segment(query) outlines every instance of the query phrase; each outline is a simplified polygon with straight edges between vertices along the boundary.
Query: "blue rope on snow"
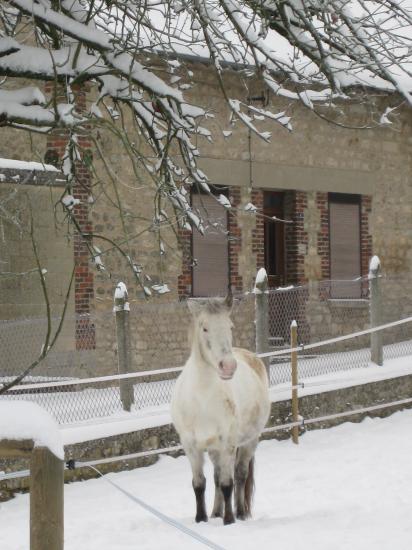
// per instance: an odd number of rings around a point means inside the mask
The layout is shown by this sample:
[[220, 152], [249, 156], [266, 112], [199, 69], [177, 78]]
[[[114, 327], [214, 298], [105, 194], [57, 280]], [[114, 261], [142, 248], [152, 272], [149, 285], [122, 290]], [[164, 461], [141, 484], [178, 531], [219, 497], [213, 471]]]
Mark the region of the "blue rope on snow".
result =
[[93, 466], [88, 466], [101, 476], [106, 482], [110, 484], [130, 499], [155, 516], [162, 521], [178, 529], [187, 535], [193, 538], [204, 545], [215, 550], [225, 550], [224, 548], [207, 539], [194, 531], [159, 511], [146, 503], [103, 475], [98, 469]]

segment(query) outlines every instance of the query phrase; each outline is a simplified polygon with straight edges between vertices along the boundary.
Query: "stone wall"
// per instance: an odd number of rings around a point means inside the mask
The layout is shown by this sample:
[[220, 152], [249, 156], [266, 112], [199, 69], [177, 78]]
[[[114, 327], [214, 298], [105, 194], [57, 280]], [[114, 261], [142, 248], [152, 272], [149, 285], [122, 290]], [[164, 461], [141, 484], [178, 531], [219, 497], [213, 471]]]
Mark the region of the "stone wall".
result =
[[[262, 218], [243, 210], [250, 201], [262, 206], [262, 190], [283, 190], [286, 195], [286, 214], [294, 223], [286, 228], [288, 282], [296, 283], [323, 280], [329, 273], [328, 252], [327, 191], [362, 194], [362, 273], [366, 273], [369, 257], [373, 252], [381, 256], [383, 269], [388, 278], [385, 288], [386, 315], [393, 317], [412, 310], [412, 301], [405, 297], [412, 268], [412, 198], [410, 145], [412, 140], [410, 111], [401, 108], [393, 127], [352, 130], [326, 123], [305, 108], [268, 94], [268, 106], [276, 111], [285, 110], [292, 116], [293, 132], [289, 132], [279, 125], [263, 123], [263, 129], [272, 131], [272, 143], [262, 142], [238, 122], [231, 126], [229, 112], [211, 68], [199, 62], [189, 67], [194, 73], [194, 87], [186, 93], [188, 101], [201, 104], [215, 116], [201, 122], [215, 134], [212, 144], [199, 137], [200, 164], [215, 186], [230, 186], [229, 193], [236, 208], [230, 219], [230, 242], [231, 282], [237, 293], [250, 291], [257, 269], [264, 262]], [[128, 287], [130, 303], [144, 306], [147, 297], [132, 271], [128, 260], [112, 243], [120, 243], [126, 254], [143, 274], [144, 286], [150, 289], [155, 283], [167, 282], [171, 293], [150, 298], [173, 311], [178, 300], [191, 294], [190, 233], [180, 234], [180, 242], [171, 228], [143, 232], [152, 223], [155, 191], [149, 176], [137, 170], [114, 134], [102, 128], [93, 135], [95, 142], [93, 154], [96, 165], [92, 193], [96, 201], [88, 203], [85, 224], [95, 231], [93, 243], [104, 252], [105, 271], [98, 271], [83, 258], [77, 267], [75, 304], [79, 311], [83, 306], [83, 298], [87, 301], [87, 310], [96, 320], [96, 327], [69, 327], [75, 335], [95, 328], [95, 363], [83, 372], [103, 373], [112, 371], [116, 358], [113, 325], [106, 317], [112, 306], [113, 290], [118, 280], [124, 280]], [[61, 304], [64, 279], [73, 260], [73, 240], [66, 240], [63, 232], [58, 239], [49, 237], [55, 230], [51, 206], [56, 196], [46, 204], [45, 190], [29, 191], [37, 197], [35, 212], [44, 228], [39, 234], [41, 249], [48, 249], [50, 277], [55, 276], [55, 304]], [[136, 365], [147, 368], [153, 362], [149, 351], [142, 348], [166, 340], [162, 332], [178, 326], [168, 349], [157, 362], [164, 364], [171, 355], [177, 363], [186, 354], [186, 329], [180, 312], [175, 308], [176, 315], [168, 314], [156, 324], [150, 317], [132, 329], [136, 335]], [[42, 301], [37, 282], [25, 282], [13, 287], [6, 281], [4, 288], [5, 304], [15, 304], [3, 310], [3, 318], [40, 314]], [[26, 133], [7, 129], [0, 137], [0, 156], [27, 160], [43, 159], [47, 151], [45, 140], [36, 136], [31, 143]], [[224, 77], [231, 96], [246, 99], [251, 95], [262, 95], [261, 82], [244, 82], [242, 74], [229, 70]], [[252, 315], [243, 315], [242, 342], [253, 345]], [[351, 111], [354, 124], [362, 123], [364, 116], [361, 106], [343, 106]], [[132, 130], [132, 121], [127, 117], [117, 125], [126, 124], [139, 147], [145, 148], [142, 137]], [[395, 104], [395, 96], [375, 98], [378, 107]], [[96, 96], [92, 89], [82, 100], [82, 108], [88, 109]], [[18, 254], [19, 262], [30, 257], [26, 241]], [[12, 256], [16, 249], [7, 243], [2, 254]], [[158, 340], [146, 337], [148, 333], [162, 335]], [[232, 137], [226, 138], [221, 130], [232, 130]], [[325, 309], [322, 323], [333, 314]], [[160, 240], [165, 252], [159, 255]], [[88, 200], [87, 193], [81, 196], [83, 203]]]

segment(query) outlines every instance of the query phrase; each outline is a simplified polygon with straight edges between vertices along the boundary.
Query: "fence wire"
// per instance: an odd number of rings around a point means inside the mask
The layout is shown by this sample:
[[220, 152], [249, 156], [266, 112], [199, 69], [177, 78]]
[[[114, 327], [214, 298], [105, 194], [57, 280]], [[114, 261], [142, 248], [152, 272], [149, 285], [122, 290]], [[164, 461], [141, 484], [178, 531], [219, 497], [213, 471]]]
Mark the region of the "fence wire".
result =
[[[116, 380], [79, 384], [78, 379], [118, 374], [115, 320], [112, 310], [90, 316], [67, 317], [57, 346], [48, 356], [25, 380], [26, 384], [48, 381], [69, 380], [72, 384], [62, 387], [19, 389], [0, 396], [1, 399], [23, 399], [36, 402], [47, 409], [61, 425], [124, 414], [120, 397], [119, 384]], [[168, 373], [167, 368], [183, 366], [189, 352], [188, 331], [190, 316], [185, 302], [165, 303], [154, 302], [145, 304], [132, 303], [130, 313], [132, 372], [139, 372], [165, 368], [164, 373], [137, 378], [132, 381], [134, 398], [133, 411], [147, 411], [169, 404], [177, 372]], [[369, 307], [364, 282], [345, 282], [339, 294], [360, 292], [360, 298], [330, 298], [338, 292], [339, 281], [319, 283], [269, 292], [269, 344], [272, 350], [280, 350], [289, 347], [289, 333], [291, 320], [298, 320], [298, 344], [308, 344], [369, 328]], [[15, 321], [0, 321], [0, 382], [10, 380], [37, 357], [43, 345], [48, 323], [43, 319], [27, 319]], [[299, 352], [299, 378], [303, 379], [368, 366], [370, 362], [369, 336], [364, 335], [350, 340]], [[232, 317], [234, 321], [234, 345], [255, 349], [254, 296], [250, 294], [236, 299]], [[411, 322], [403, 325], [382, 331], [385, 361], [412, 354]], [[404, 288], [402, 281], [386, 280], [382, 282], [388, 304], [384, 309], [383, 323], [412, 315], [412, 303], [408, 298], [391, 302], [394, 290]], [[290, 359], [288, 355], [273, 357], [270, 362], [270, 385], [291, 381]], [[53, 319], [53, 325], [57, 326], [59, 319]], [[352, 283], [357, 285], [355, 290], [350, 288]]]

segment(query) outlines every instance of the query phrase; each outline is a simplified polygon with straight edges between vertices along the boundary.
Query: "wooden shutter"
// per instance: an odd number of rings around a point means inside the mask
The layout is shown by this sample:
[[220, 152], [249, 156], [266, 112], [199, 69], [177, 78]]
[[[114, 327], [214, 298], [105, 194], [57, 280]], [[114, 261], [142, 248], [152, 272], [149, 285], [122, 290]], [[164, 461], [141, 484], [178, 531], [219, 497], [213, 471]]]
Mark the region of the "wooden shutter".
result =
[[330, 249], [331, 279], [339, 282], [332, 283], [331, 288], [331, 298], [361, 298], [361, 282], [344, 283], [343, 280], [350, 280], [360, 276], [360, 205], [357, 198], [347, 198], [345, 201], [345, 196], [337, 197], [332, 196], [329, 200], [330, 230]]
[[198, 262], [193, 268], [192, 284], [193, 288], [193, 296], [222, 296], [226, 294], [229, 282], [229, 263], [227, 229], [227, 210], [217, 202], [215, 198], [208, 195], [198, 194], [192, 194], [192, 205], [199, 210], [204, 221], [205, 231], [203, 236], [197, 231], [193, 229], [193, 258]]

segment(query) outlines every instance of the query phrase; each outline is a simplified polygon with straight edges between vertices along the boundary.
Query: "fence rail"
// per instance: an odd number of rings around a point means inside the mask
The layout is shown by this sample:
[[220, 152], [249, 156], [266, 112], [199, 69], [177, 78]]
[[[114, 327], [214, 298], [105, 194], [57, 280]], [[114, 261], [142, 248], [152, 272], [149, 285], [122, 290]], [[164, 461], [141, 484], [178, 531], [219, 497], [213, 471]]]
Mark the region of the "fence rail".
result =
[[[124, 410], [118, 381], [129, 380], [134, 396], [133, 411], [145, 410], [169, 404], [176, 377], [183, 367], [170, 368], [151, 371], [129, 373], [82, 379], [72, 379], [19, 385], [9, 390], [3, 399], [24, 399], [34, 401], [48, 410], [60, 423], [64, 424], [117, 415]], [[343, 372], [354, 368], [367, 367], [370, 363], [370, 348], [362, 348], [349, 351], [334, 351], [333, 346], [343, 340], [356, 340], [368, 335], [393, 329], [395, 327], [407, 327], [411, 330], [412, 317], [322, 342], [318, 342], [286, 349], [268, 352], [260, 355], [281, 359], [281, 363], [270, 363], [269, 376], [271, 388], [281, 383], [292, 382], [292, 372], [290, 358], [291, 353], [296, 352], [298, 357], [298, 375], [300, 380], [335, 372]], [[412, 355], [412, 339], [391, 345], [391, 354], [397, 356]], [[394, 354], [394, 346], [398, 350]], [[383, 353], [386, 355], [386, 346]]]
[[[65, 424], [121, 414], [125, 410], [137, 411], [167, 405], [170, 400], [174, 382], [188, 353], [186, 335], [189, 319], [185, 303], [160, 305], [147, 304], [141, 307], [130, 303], [130, 311], [117, 297], [115, 324], [113, 312], [94, 317], [89, 324], [96, 327], [95, 349], [87, 349], [72, 340], [65, 348], [68, 329], [64, 332], [61, 347], [33, 372], [27, 382], [8, 391], [1, 399], [24, 399], [34, 401], [46, 408], [60, 423]], [[369, 315], [369, 302], [364, 300], [330, 300], [330, 293], [324, 290], [332, 285], [330, 281], [287, 289], [267, 290], [267, 279], [260, 272], [254, 292], [238, 298], [233, 312], [235, 345], [255, 349], [266, 362], [271, 387], [291, 380], [289, 329], [291, 320], [297, 320], [298, 340], [298, 375], [300, 380], [356, 368], [367, 367], [374, 358], [370, 345], [372, 340], [380, 345], [383, 360], [412, 354], [411, 313], [407, 299], [403, 300], [403, 311], [409, 314], [403, 319], [387, 323], [389, 308], [384, 308], [385, 303], [374, 309], [373, 320]], [[15, 373], [9, 364], [14, 352], [20, 370], [29, 360], [29, 351], [38, 353], [42, 340], [36, 321], [0, 322], [0, 337], [3, 353], [0, 362], [0, 384], [10, 381]], [[79, 363], [72, 369], [58, 363], [65, 360], [69, 355]], [[377, 275], [374, 280], [378, 286], [389, 282]], [[35, 327], [36, 338], [31, 339], [26, 336]], [[74, 319], [69, 320], [69, 329], [78, 326]], [[345, 281], [345, 293], [351, 284], [360, 281]], [[153, 367], [148, 370], [142, 369], [142, 356], [146, 367]], [[382, 326], [373, 327], [380, 318]], [[334, 292], [339, 282], [334, 281]]]

